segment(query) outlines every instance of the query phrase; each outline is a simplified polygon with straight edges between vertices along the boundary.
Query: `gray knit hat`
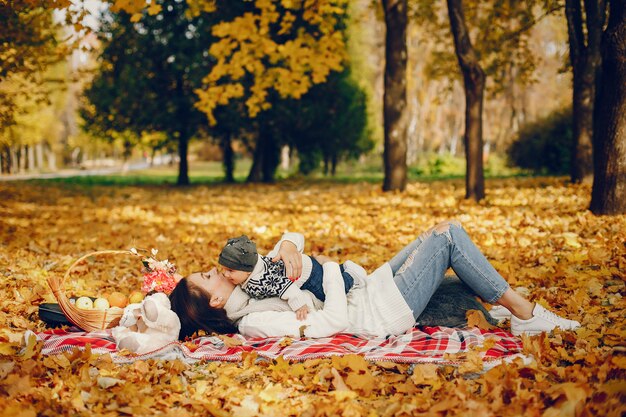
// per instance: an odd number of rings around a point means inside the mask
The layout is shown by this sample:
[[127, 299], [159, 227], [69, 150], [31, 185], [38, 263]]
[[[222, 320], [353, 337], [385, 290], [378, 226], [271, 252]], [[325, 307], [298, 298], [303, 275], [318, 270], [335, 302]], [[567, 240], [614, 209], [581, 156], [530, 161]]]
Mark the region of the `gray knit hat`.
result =
[[255, 267], [257, 260], [257, 251], [256, 244], [249, 239], [245, 234], [240, 237], [229, 239], [219, 256], [219, 263], [224, 266], [231, 269], [240, 271], [251, 272]]

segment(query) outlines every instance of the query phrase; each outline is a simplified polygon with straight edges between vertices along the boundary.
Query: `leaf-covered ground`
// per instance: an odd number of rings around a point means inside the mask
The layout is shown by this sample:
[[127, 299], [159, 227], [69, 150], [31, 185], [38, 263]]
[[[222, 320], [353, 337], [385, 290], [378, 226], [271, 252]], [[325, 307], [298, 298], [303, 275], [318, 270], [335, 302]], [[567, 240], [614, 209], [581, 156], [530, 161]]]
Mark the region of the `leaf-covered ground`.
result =
[[[218, 186], [181, 189], [44, 186], [22, 183], [0, 185], [0, 409], [4, 415], [185, 415], [350, 416], [463, 415], [623, 416], [626, 411], [626, 304], [624, 300], [626, 272], [626, 217], [596, 217], [587, 212], [589, 186], [570, 186], [557, 179], [488, 180], [488, 198], [480, 205], [464, 201], [462, 182], [412, 183], [405, 194], [382, 194], [378, 185], [289, 182], [270, 186]], [[157, 248], [185, 273], [214, 266], [220, 248], [226, 238], [246, 232], [268, 251], [284, 230], [304, 232], [308, 249], [344, 260], [353, 259], [372, 270], [425, 229], [448, 218], [458, 218], [503, 276], [533, 299], [583, 323], [580, 331], [524, 339], [525, 351], [537, 360], [530, 366], [515, 362], [477, 376], [471, 366], [460, 368], [419, 365], [411, 375], [406, 365], [367, 363], [357, 356], [292, 364], [260, 362], [250, 355], [241, 363], [205, 363], [189, 366], [177, 361], [141, 361], [125, 366], [112, 365], [109, 357], [78, 352], [46, 357], [33, 345], [21, 356], [16, 355], [23, 331], [44, 329], [36, 313], [39, 302], [54, 301], [44, 278], [51, 274], [62, 274], [76, 257], [98, 249]], [[68, 294], [97, 295], [114, 290], [130, 291], [139, 287], [139, 267], [133, 259], [107, 258], [79, 266], [64, 287]]]

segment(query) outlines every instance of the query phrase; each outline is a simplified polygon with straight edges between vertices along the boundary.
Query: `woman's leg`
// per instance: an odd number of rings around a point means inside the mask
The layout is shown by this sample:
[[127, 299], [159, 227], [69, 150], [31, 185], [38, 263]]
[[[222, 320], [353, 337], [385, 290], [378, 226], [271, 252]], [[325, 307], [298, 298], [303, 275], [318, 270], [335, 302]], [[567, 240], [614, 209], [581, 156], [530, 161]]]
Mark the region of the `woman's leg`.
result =
[[444, 223], [442, 223], [434, 227], [433, 227], [420, 235], [413, 241], [407, 245], [396, 254], [388, 263], [390, 264], [394, 276], [396, 273], [407, 260], [408, 258], [426, 238], [430, 236], [437, 227], [441, 227]]
[[451, 267], [462, 281], [472, 288], [474, 292], [490, 303], [497, 303], [507, 308], [513, 313], [512, 332], [517, 335], [523, 333], [534, 334], [560, 327], [564, 329], [574, 329], [580, 326], [579, 322], [562, 318], [527, 300], [511, 289], [507, 282], [501, 277], [464, 231], [458, 222], [443, 222], [413, 242], [413, 251], [406, 256], [404, 262], [394, 273], [394, 280], [405, 300], [417, 319], [442, 281], [447, 268]]
[[[439, 224], [422, 235], [390, 261], [394, 275], [394, 281], [413, 312], [416, 319], [425, 308], [434, 293], [441, 283], [448, 268], [452, 267], [458, 277], [468, 285], [475, 292], [484, 299], [493, 303], [500, 299], [510, 288], [506, 282], [497, 272], [471, 240], [458, 222], [450, 221]], [[401, 259], [405, 260], [398, 268], [397, 265]]]
[[526, 320], [532, 318], [533, 314], [534, 303], [527, 300], [519, 294], [512, 289], [510, 287], [496, 303], [505, 307], [514, 315], [522, 320]]

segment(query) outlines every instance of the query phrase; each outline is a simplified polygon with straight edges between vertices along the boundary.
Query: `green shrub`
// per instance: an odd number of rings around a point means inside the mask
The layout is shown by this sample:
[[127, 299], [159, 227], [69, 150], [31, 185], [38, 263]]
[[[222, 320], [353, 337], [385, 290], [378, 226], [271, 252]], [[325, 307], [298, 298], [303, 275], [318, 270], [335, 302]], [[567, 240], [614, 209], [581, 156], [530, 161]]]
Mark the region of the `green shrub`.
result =
[[573, 145], [572, 122], [572, 114], [571, 109], [555, 111], [548, 116], [533, 123], [528, 124], [522, 128], [517, 138], [508, 149], [508, 155], [512, 163], [521, 168], [529, 169], [538, 174], [546, 174], [561, 175], [569, 173], [570, 166], [571, 150]]
[[417, 161], [409, 167], [409, 171], [412, 176], [419, 177], [423, 176], [434, 177], [462, 176], [465, 175], [465, 160], [463, 155], [455, 156], [449, 153], [445, 153], [441, 154], [428, 152], [420, 155]]
[[506, 177], [521, 174], [520, 170], [516, 167], [511, 167], [508, 159], [507, 155], [492, 152], [489, 155], [485, 165], [484, 166], [484, 171], [485, 177]]

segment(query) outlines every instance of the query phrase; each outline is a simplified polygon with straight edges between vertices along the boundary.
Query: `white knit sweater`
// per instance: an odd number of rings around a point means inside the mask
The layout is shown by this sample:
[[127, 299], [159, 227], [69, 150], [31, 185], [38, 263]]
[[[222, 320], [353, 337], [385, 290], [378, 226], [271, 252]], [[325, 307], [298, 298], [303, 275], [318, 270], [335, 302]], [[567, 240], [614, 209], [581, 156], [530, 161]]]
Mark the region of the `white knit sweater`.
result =
[[[298, 337], [303, 335], [309, 337], [325, 337], [341, 332], [378, 336], [404, 333], [416, 324], [411, 311], [394, 282], [391, 268], [387, 262], [367, 277], [367, 285], [363, 287], [354, 287], [346, 296], [339, 267], [337, 263], [330, 262], [323, 264], [324, 274], [324, 290], [327, 298], [323, 308], [309, 313], [306, 320], [302, 321], [297, 320], [294, 311], [262, 311], [246, 314], [239, 323], [239, 330], [243, 335], [257, 337], [287, 336]], [[227, 304], [227, 312], [230, 308], [229, 317], [234, 313], [234, 305], [242, 301], [240, 297], [231, 298]], [[280, 299], [269, 299], [260, 301], [276, 302]]]

